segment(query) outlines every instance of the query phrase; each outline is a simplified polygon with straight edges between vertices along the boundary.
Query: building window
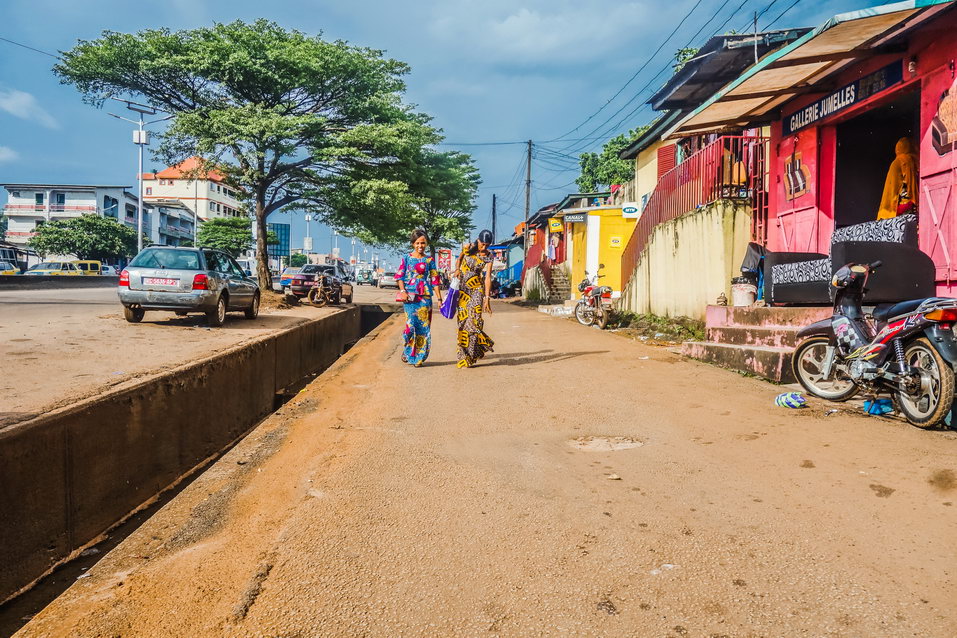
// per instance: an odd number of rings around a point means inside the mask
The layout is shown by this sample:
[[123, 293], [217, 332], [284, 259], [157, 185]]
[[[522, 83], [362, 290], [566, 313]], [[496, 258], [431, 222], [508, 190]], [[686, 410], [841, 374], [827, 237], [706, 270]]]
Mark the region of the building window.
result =
[[20, 196], [20, 191], [11, 191], [11, 196], [15, 198], [19, 198]]
[[209, 186], [210, 191], [215, 191], [215, 185], [212, 181], [211, 183], [210, 181]]
[[145, 194], [147, 195], [151, 195], [152, 193], [152, 188], [150, 187], [146, 187], [145, 190]]
[[44, 203], [44, 194], [42, 193], [35, 193], [35, 202], [37, 206], [42, 206]]
[[215, 203], [211, 201], [209, 203], [209, 210], [211, 211], [215, 211]]

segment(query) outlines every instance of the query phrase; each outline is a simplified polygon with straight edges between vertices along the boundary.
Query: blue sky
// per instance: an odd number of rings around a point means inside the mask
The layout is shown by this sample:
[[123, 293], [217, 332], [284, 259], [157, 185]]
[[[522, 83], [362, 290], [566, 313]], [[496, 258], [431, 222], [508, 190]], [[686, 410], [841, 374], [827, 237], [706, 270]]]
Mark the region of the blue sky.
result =
[[[487, 227], [492, 192], [499, 196], [500, 228], [509, 228], [523, 219], [523, 145], [471, 145], [488, 142], [542, 141], [542, 152], [533, 164], [533, 210], [574, 190], [574, 161], [548, 151], [573, 157], [583, 150], [600, 148], [602, 139], [650, 121], [655, 115], [640, 104], [667, 78], [670, 55], [688, 43], [699, 45], [715, 32], [748, 26], [752, 13], [772, 5], [758, 22], [761, 29], [791, 7], [772, 27], [816, 26], [834, 14], [880, 4], [871, 0], [764, 0], [644, 0], [629, 2], [610, 0], [390, 0], [301, 0], [266, 3], [247, 0], [169, 0], [163, 3], [138, 3], [127, 0], [4, 0], [0, 5], [0, 36], [52, 53], [72, 47], [78, 39], [93, 39], [106, 29], [126, 32], [163, 26], [173, 29], [193, 28], [221, 20], [269, 18], [287, 27], [376, 48], [410, 64], [407, 99], [432, 116], [450, 143], [474, 156], [484, 178], [475, 219], [478, 228]], [[61, 86], [50, 71], [53, 58], [0, 41], [0, 181], [135, 184], [136, 160], [129, 126], [83, 103], [73, 87]], [[302, 246], [303, 219], [277, 213], [272, 220], [293, 222], [293, 247]], [[312, 225], [318, 251], [328, 249], [332, 233]], [[645, 62], [647, 66], [615, 99], [583, 126], [584, 121], [607, 102]], [[685, 18], [673, 37], [666, 37]]]

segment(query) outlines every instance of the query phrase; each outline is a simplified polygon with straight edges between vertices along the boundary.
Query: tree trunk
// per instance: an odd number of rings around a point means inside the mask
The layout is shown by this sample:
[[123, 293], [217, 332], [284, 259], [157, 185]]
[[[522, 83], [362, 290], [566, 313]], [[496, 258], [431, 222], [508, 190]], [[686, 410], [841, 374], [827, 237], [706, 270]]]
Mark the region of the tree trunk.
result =
[[272, 291], [272, 280], [268, 264], [268, 258], [266, 212], [265, 198], [266, 196], [265, 188], [261, 187], [256, 190], [255, 205], [256, 241], [257, 267], [257, 272], [260, 288], [259, 290]]

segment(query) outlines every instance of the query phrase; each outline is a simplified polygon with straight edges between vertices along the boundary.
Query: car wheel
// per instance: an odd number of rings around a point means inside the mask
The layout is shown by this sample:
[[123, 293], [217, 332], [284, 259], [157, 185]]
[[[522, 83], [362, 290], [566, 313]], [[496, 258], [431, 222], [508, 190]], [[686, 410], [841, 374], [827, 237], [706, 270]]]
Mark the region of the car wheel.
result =
[[124, 306], [124, 316], [126, 320], [131, 323], [138, 323], [142, 321], [145, 315], [145, 310], [139, 307], [133, 308], [135, 307]]
[[226, 315], [227, 304], [226, 295], [222, 295], [217, 299], [217, 304], [215, 309], [206, 313], [207, 321], [208, 325], [212, 327], [220, 327], [224, 324]]
[[260, 295], [255, 293], [252, 303], [250, 307], [244, 311], [245, 319], [256, 319], [259, 313], [260, 303]]

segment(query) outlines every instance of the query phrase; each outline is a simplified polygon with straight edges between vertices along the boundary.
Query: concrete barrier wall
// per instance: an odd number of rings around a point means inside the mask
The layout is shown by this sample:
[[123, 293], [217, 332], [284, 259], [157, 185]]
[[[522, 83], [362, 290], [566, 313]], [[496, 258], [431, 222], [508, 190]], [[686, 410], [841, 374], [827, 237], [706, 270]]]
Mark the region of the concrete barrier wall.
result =
[[656, 227], [618, 304], [619, 310], [663, 316], [683, 316], [704, 319], [707, 305], [713, 304], [722, 291], [731, 300], [730, 279], [740, 275], [740, 268], [750, 238], [751, 210], [749, 206], [725, 200], [721, 200]]
[[88, 288], [99, 287], [117, 287], [119, 278], [115, 276], [62, 276], [40, 275], [0, 275], [0, 291], [9, 290], [56, 289]]
[[360, 308], [350, 307], [336, 313], [263, 338], [34, 419], [0, 430], [0, 566], [0, 601], [7, 599], [93, 540], [197, 466], [237, 439], [273, 410], [276, 393], [331, 365], [347, 347], [361, 337]]

